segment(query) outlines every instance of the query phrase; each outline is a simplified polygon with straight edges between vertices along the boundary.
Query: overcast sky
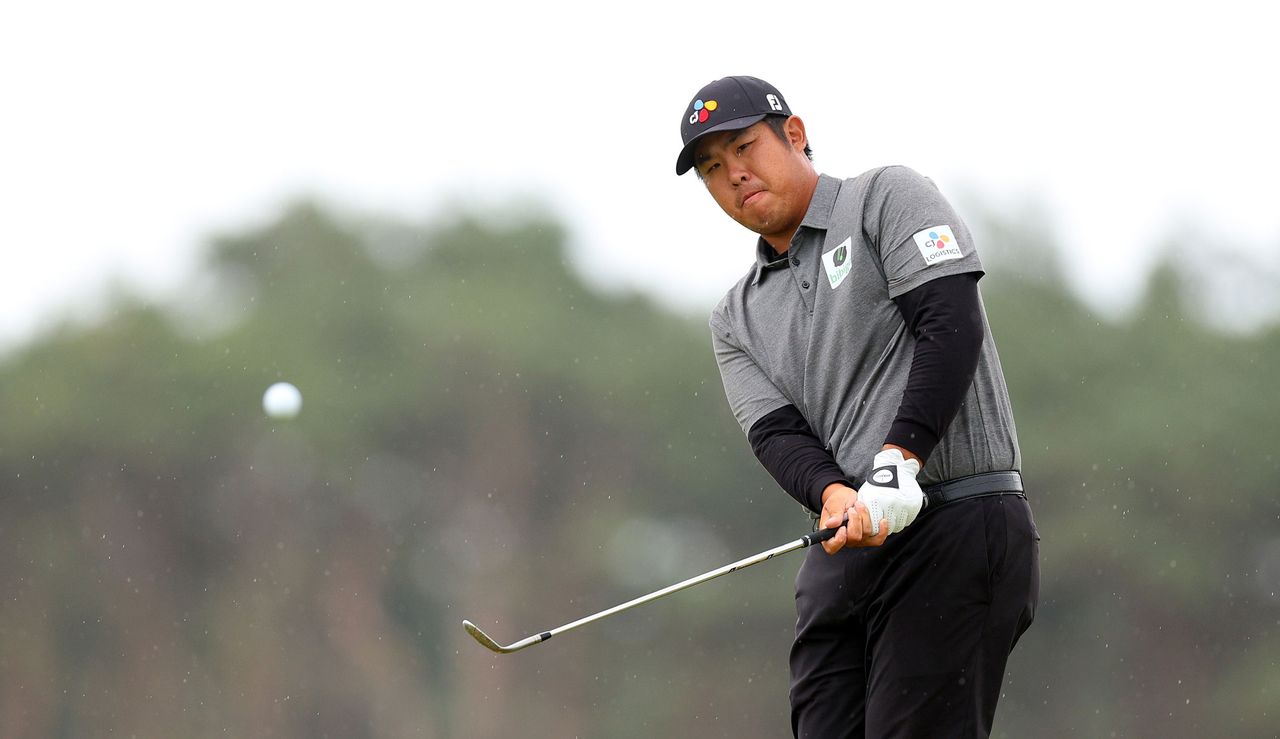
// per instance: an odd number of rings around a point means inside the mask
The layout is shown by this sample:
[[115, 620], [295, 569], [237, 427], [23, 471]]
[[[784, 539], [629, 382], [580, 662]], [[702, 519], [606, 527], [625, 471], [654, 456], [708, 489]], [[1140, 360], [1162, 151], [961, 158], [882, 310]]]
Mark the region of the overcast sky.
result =
[[1045, 222], [1028, 225], [1063, 245], [1073, 280], [1096, 305], [1118, 311], [1134, 298], [1159, 242], [1191, 233], [1224, 258], [1278, 265], [1277, 35], [1242, 3], [1026, 3], [826, 3], [817, 11], [794, 2], [642, 3], [622, 12], [607, 4], [381, 2], [67, 2], [9, 3], [0, 13], [0, 245], [0, 344], [16, 341], [117, 277], [163, 300], [190, 276], [207, 235], [257, 223], [300, 194], [418, 220], [458, 203], [493, 204], [533, 196], [569, 223], [581, 266], [608, 284], [637, 285], [680, 307], [705, 311], [750, 262], [753, 237], [721, 214], [694, 178], [674, 176], [679, 118], [698, 87], [725, 74], [751, 74], [772, 81], [806, 122], [821, 171], [846, 177], [885, 163], [906, 164], [932, 177], [948, 195], [972, 191], [1015, 216], [1026, 201], [1043, 205]]

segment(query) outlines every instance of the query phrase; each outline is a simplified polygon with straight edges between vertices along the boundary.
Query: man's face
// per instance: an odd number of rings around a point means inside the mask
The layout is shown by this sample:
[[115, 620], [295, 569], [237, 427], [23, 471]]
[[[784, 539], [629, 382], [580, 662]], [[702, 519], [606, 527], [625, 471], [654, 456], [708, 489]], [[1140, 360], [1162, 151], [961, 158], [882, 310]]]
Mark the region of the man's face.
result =
[[787, 142], [783, 140], [763, 121], [745, 129], [715, 133], [699, 141], [693, 161], [705, 185], [719, 206], [737, 222], [766, 238], [790, 239], [804, 217], [818, 177], [804, 151], [806, 141], [803, 123], [794, 115], [786, 123]]

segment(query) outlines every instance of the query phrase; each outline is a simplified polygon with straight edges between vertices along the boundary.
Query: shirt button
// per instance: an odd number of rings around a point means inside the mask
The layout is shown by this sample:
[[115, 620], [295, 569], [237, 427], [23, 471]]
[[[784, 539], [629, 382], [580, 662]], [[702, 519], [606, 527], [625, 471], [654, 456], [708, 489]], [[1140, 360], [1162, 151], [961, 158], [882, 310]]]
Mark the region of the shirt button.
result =
[[808, 289], [810, 285], [808, 281], [806, 280], [801, 282], [803, 290], [804, 289]]
[[798, 259], [799, 258], [792, 257], [791, 260], [791, 264], [794, 266], [798, 266], [800, 263]]

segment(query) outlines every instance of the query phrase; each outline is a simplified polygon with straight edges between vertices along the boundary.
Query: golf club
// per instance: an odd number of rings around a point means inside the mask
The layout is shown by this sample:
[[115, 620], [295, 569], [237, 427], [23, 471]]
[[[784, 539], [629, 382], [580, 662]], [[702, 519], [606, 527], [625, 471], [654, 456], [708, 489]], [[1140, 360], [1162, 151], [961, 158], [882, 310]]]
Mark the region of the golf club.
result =
[[[559, 627], [527, 637], [506, 646], [501, 645], [469, 620], [463, 620], [464, 629], [483, 646], [497, 653], [506, 654], [515, 652], [545, 641], [556, 635], [648, 602], [765, 561], [774, 557], [830, 539], [838, 532], [839, 527], [824, 529], [806, 534], [791, 542], [756, 554], [661, 589]], [[848, 524], [847, 516], [842, 526]]]

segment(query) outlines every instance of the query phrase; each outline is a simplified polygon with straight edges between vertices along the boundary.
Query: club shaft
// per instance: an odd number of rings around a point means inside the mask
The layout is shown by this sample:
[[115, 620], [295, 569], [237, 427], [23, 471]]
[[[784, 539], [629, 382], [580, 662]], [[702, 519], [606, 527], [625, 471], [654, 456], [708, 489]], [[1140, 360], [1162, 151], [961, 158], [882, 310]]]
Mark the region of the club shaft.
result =
[[546, 632], [543, 640], [550, 637], [646, 603], [765, 561], [772, 558], [807, 546], [813, 541], [813, 537], [803, 537], [794, 541], [742, 559], [634, 599]]
[[[551, 630], [532, 635], [506, 646], [500, 645], [470, 621], [464, 620], [464, 628], [482, 645], [495, 652], [506, 654], [521, 650], [547, 640], [553, 636], [679, 591], [765, 561], [774, 557], [830, 539], [836, 534], [837, 528], [828, 528], [807, 534], [791, 542], [745, 558], [632, 600]], [[848, 524], [846, 519], [842, 525]]]

